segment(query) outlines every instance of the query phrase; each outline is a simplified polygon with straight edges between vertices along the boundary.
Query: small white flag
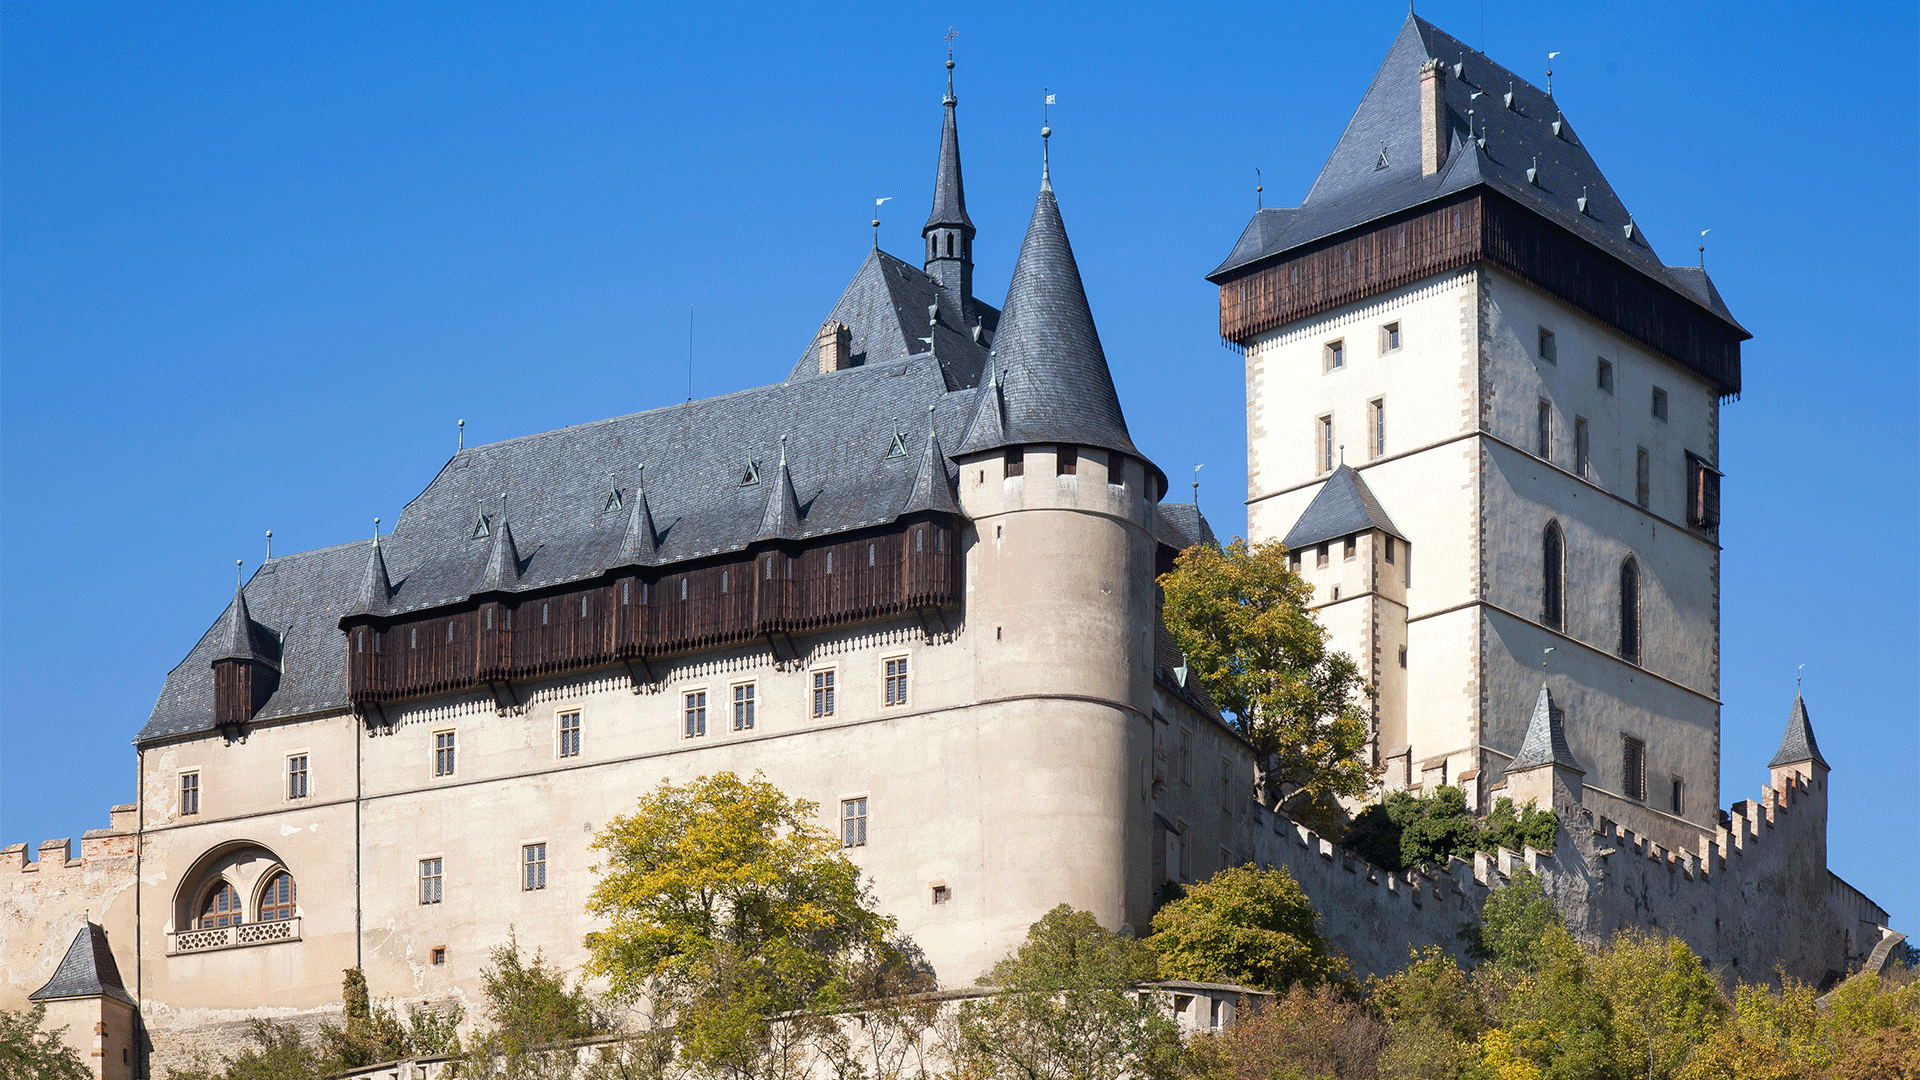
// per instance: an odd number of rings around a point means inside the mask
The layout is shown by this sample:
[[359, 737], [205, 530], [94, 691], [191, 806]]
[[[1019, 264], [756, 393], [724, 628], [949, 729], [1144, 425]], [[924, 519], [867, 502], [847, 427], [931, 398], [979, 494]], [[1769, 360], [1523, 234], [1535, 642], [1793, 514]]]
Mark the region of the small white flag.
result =
[[1052, 94], [1048, 94], [1046, 97], [1045, 104], [1049, 105], [1049, 106], [1056, 103], [1056, 95]]
[[882, 198], [876, 198], [875, 203], [876, 209], [885, 202], [890, 200], [893, 197], [886, 197]]
[[1550, 60], [1556, 57], [1562, 53], [1557, 51], [1548, 53], [1548, 59]]

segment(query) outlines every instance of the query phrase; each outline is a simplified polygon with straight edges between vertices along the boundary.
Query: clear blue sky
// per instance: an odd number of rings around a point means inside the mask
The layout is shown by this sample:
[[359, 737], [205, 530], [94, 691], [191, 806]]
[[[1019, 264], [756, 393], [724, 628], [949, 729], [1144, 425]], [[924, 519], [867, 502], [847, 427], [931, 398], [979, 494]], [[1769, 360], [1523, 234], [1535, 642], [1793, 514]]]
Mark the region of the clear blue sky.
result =
[[[1204, 461], [1202, 506], [1223, 534], [1244, 530], [1244, 417], [1241, 361], [1217, 342], [1215, 292], [1200, 277], [1227, 252], [1253, 207], [1254, 168], [1263, 169], [1269, 205], [1295, 205], [1332, 147], [1406, 13], [1392, 1], [1372, 4], [877, 6], [834, 10], [752, 5], [5, 4], [0, 37], [0, 333], [3, 496], [0, 844], [79, 834], [135, 793], [131, 742], [164, 678], [227, 604], [236, 557], [256, 566], [268, 527], [280, 552], [341, 543], [395, 517], [454, 450], [456, 419], [481, 443], [680, 401], [687, 393], [687, 308], [696, 307], [694, 392], [704, 396], [781, 379], [867, 250], [872, 199], [886, 195], [882, 245], [914, 261], [938, 144], [944, 31], [956, 24], [963, 145], [982, 296], [1002, 295], [1037, 186], [1041, 87], [1055, 90], [1053, 176], [1135, 439], [1177, 481]], [[1755, 339], [1745, 348], [1745, 397], [1725, 409], [1723, 798], [1756, 797], [1804, 662], [1810, 711], [1833, 774], [1832, 866], [1891, 910], [1899, 927], [1920, 930], [1916, 480], [1916, 18], [1914, 6], [1446, 3], [1422, 3], [1422, 15], [1531, 77], [1557, 49], [1554, 88], [1569, 117], [1666, 262], [1691, 262], [1697, 230], [1711, 227], [1708, 268]]]

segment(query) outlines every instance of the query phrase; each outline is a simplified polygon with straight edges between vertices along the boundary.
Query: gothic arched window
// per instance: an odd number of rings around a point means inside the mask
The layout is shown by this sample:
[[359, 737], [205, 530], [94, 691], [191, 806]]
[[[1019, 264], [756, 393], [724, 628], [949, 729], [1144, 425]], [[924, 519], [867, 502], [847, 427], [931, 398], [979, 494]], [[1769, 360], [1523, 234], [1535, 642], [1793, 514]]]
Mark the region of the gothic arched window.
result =
[[946, 237], [946, 254], [951, 257], [954, 253], [954, 239], [953, 234], [949, 233]]
[[1542, 623], [1557, 631], [1564, 631], [1565, 624], [1564, 571], [1564, 538], [1558, 523], [1549, 523], [1543, 537], [1543, 589], [1542, 594], [1543, 606]]
[[223, 880], [215, 883], [206, 896], [200, 908], [198, 923], [199, 929], [207, 929], [238, 925], [242, 922], [242, 904], [237, 890], [229, 883]]
[[258, 921], [276, 921], [294, 918], [297, 893], [293, 878], [289, 872], [280, 870], [269, 877], [260, 897], [258, 908]]
[[1620, 576], [1620, 632], [1619, 655], [1630, 663], [1639, 664], [1641, 655], [1640, 640], [1640, 588], [1639, 573], [1636, 560], [1630, 557], [1622, 565]]

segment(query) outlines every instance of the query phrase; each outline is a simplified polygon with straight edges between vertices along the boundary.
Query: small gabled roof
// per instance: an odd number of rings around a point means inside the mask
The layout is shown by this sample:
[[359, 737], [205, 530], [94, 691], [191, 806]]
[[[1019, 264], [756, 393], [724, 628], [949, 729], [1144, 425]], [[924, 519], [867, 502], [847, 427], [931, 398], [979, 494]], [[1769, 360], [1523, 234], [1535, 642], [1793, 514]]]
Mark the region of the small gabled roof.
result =
[[249, 612], [243, 586], [237, 584], [234, 597], [224, 616], [219, 632], [220, 647], [210, 659], [212, 663], [228, 660], [258, 661], [267, 662], [267, 652], [259, 647], [256, 637], [258, 630]]
[[45, 1001], [74, 998], [109, 997], [137, 1007], [137, 1003], [124, 987], [103, 928], [89, 921], [78, 932], [50, 980], [27, 997], [29, 1001]]
[[777, 471], [766, 479], [768, 490], [759, 528], [754, 537], [755, 542], [777, 539], [792, 539], [799, 535], [801, 524], [801, 511], [786, 458], [786, 440], [783, 435]]
[[1769, 768], [1808, 761], [1814, 762], [1825, 768], [1830, 768], [1818, 749], [1803, 698], [1796, 694], [1781, 746], [1768, 764]]
[[1554, 706], [1548, 687], [1543, 683], [1520, 750], [1507, 768], [1508, 773], [1527, 770], [1549, 765], [1564, 767], [1583, 774], [1585, 770], [1576, 761], [1567, 741], [1559, 710]]
[[1357, 471], [1343, 463], [1331, 474], [1284, 539], [1283, 544], [1288, 550], [1298, 550], [1334, 539], [1376, 529], [1402, 540], [1408, 539], [1394, 525]]
[[655, 559], [658, 548], [658, 537], [645, 489], [643, 464], [636, 487], [622, 539], [608, 568], [648, 564]]
[[521, 578], [521, 562], [505, 509], [504, 497], [498, 524], [492, 531], [487, 562], [471, 591], [472, 596], [487, 593], [513, 591]]
[[961, 513], [953, 493], [952, 478], [948, 471], [947, 459], [939, 444], [937, 431], [930, 423], [928, 437], [913, 484], [902, 510], [902, 514], [931, 510], [955, 514]]

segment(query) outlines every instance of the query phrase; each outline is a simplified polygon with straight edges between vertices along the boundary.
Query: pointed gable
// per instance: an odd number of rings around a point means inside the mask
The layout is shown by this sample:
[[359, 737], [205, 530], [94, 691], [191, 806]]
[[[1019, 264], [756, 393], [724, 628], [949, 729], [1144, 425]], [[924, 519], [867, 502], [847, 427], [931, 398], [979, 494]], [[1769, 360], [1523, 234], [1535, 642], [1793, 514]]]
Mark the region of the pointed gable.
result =
[[940, 447], [937, 432], [930, 422], [927, 442], [919, 463], [912, 488], [902, 509], [901, 514], [930, 510], [958, 514], [959, 510], [952, 491], [952, 480], [947, 470], [947, 459]]
[[265, 662], [269, 659], [257, 643], [255, 625], [248, 608], [243, 587], [237, 584], [234, 597], [224, 616], [219, 635], [220, 647], [211, 660], [214, 664], [224, 660], [258, 661]]
[[1288, 550], [1299, 550], [1334, 539], [1375, 529], [1402, 540], [1407, 539], [1394, 525], [1357, 471], [1343, 463], [1331, 474], [1284, 539], [1283, 544]]
[[1803, 698], [1796, 694], [1781, 746], [1768, 764], [1768, 768], [1776, 768], [1791, 764], [1811, 761], [1826, 769], [1830, 767], [1821, 755], [1814, 737]]
[[473, 595], [495, 592], [509, 592], [517, 588], [520, 578], [521, 562], [508, 520], [503, 497], [498, 526], [493, 532], [487, 561], [482, 570], [479, 580], [471, 591]]
[[[928, 307], [939, 304], [939, 320], [933, 329], [934, 349], [949, 390], [974, 388], [977, 384], [1002, 313], [981, 301], [971, 300], [966, 310], [924, 270], [877, 249], [870, 252], [826, 318], [849, 327], [850, 365], [856, 367], [875, 365], [927, 353]], [[790, 372], [788, 381], [821, 376], [816, 353], [810, 344]], [[973, 336], [976, 320], [981, 329], [980, 341]]]
[[380, 615], [388, 610], [393, 590], [379, 539], [376, 537], [372, 542], [366, 567], [361, 578], [357, 600], [351, 614], [366, 615]]
[[1554, 705], [1548, 687], [1543, 683], [1519, 753], [1507, 767], [1507, 772], [1511, 773], [1552, 765], [1584, 773], [1574, 757], [1568, 744], [1559, 710]]
[[801, 515], [786, 456], [786, 440], [783, 435], [777, 470], [769, 486], [760, 526], [753, 538], [757, 541], [795, 538], [800, 534]]
[[71, 998], [110, 997], [130, 1005], [138, 1005], [125, 988], [102, 927], [89, 921], [77, 933], [51, 979], [28, 997], [29, 1001], [46, 1001]]
[[608, 568], [644, 565], [653, 562], [657, 555], [658, 538], [646, 493], [642, 465], [640, 478], [636, 483], [635, 493], [620, 544]]
[[[1015, 268], [997, 339], [997, 388], [1002, 430], [996, 435], [980, 417], [994, 402], [977, 403], [974, 422], [958, 454], [969, 454], [1016, 444], [1051, 443], [1096, 447], [1144, 459], [1131, 440], [1050, 181], [1044, 179]], [[995, 391], [992, 385], [982, 387], [981, 397], [991, 397]]]

